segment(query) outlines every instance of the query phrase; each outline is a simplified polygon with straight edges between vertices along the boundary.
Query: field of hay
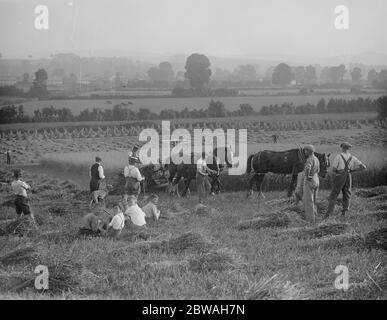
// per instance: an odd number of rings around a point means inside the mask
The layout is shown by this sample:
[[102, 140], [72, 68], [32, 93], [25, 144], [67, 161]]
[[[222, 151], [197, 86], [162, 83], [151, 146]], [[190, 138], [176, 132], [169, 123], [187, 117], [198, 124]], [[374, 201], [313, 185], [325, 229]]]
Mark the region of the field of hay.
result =
[[[34, 111], [46, 107], [54, 106], [56, 108], [70, 108], [74, 115], [78, 115], [83, 109], [103, 108], [111, 108], [113, 105], [118, 104], [131, 102], [130, 108], [137, 110], [141, 108], [146, 108], [157, 113], [164, 109], [180, 110], [186, 107], [189, 109], [199, 109], [208, 107], [212, 98], [206, 97], [199, 97], [185, 98], [169, 97], [161, 98], [156, 98], [113, 99], [105, 100], [101, 99], [61, 100], [52, 100], [30, 101], [23, 103], [25, 113], [29, 115], [33, 115]], [[287, 102], [297, 105], [308, 103], [315, 104], [322, 98], [328, 99], [333, 98], [347, 99], [348, 100], [360, 97], [367, 98], [376, 99], [383, 95], [382, 93], [349, 94], [317, 94], [305, 96], [292, 95], [270, 96], [258, 96], [220, 97], [215, 100], [222, 101], [228, 110], [235, 110], [239, 109], [239, 105], [243, 103], [249, 103], [256, 111], [260, 110], [262, 106], [273, 104], [280, 104]]]
[[[385, 241], [379, 242], [385, 234], [386, 202], [387, 189], [383, 188], [355, 192], [351, 214], [345, 219], [338, 217], [319, 222], [318, 226], [310, 226], [301, 218], [301, 209], [288, 203], [281, 193], [275, 192], [268, 194], [265, 201], [245, 200], [244, 193], [236, 192], [223, 194], [209, 199], [207, 204], [210, 210], [195, 211], [196, 195], [186, 199], [177, 199], [161, 194], [160, 203], [163, 218], [156, 224], [149, 224], [143, 233], [134, 233], [126, 227], [120, 239], [115, 241], [102, 238], [85, 239], [75, 236], [82, 217], [88, 210], [88, 195], [74, 183], [27, 171], [24, 179], [33, 182], [34, 190], [30, 199], [40, 229], [34, 230], [26, 225], [17, 229], [10, 222], [15, 216], [14, 209], [2, 206], [0, 218], [0, 298], [37, 299], [47, 298], [60, 299], [211, 299], [386, 299], [385, 274]], [[46, 292], [39, 292], [33, 288], [34, 268], [39, 264], [48, 266], [53, 281]], [[334, 282], [337, 276], [334, 269], [339, 265], [346, 265], [349, 271], [349, 291], [335, 289]], [[0, 190], [0, 200], [3, 204], [8, 198], [8, 187], [3, 184]], [[325, 209], [327, 192], [321, 192], [319, 199], [319, 212]], [[11, 179], [11, 171], [1, 169], [0, 176], [2, 181]], [[120, 199], [116, 196], [110, 196], [107, 203], [108, 209]]]
[[[173, 299], [385, 299], [385, 240], [387, 188], [361, 189], [386, 184], [386, 128], [370, 120], [352, 119], [352, 115], [337, 115], [337, 120], [318, 125], [318, 119], [302, 118], [304, 122], [295, 124], [295, 119], [288, 120], [297, 128], [286, 127], [277, 116], [265, 118], [264, 124], [252, 122], [248, 130], [248, 153], [266, 149], [279, 150], [294, 148], [301, 144], [314, 143], [318, 152], [337, 153], [339, 142], [346, 140], [354, 145], [352, 152], [367, 165], [368, 170], [354, 175], [354, 197], [350, 216], [344, 219], [337, 216], [327, 221], [320, 221], [318, 226], [309, 226], [302, 218], [302, 208], [287, 203], [283, 189], [289, 184], [289, 177], [269, 175], [264, 182], [265, 200], [253, 198], [246, 200], [243, 190], [246, 183], [245, 177], [222, 177], [223, 185], [230, 189], [208, 200], [208, 207], [201, 210], [195, 208], [197, 199], [195, 191], [186, 199], [172, 198], [160, 191], [161, 219], [158, 224], [150, 224], [144, 234], [138, 234], [127, 228], [119, 241], [100, 239], [85, 240], [77, 237], [76, 232], [83, 215], [88, 212], [88, 169], [97, 154], [103, 158], [108, 180], [124, 167], [127, 157], [127, 152], [139, 138], [122, 129], [118, 134], [108, 126], [97, 136], [78, 129], [72, 136], [42, 128], [35, 134], [27, 129], [20, 135], [23, 125], [7, 125], [8, 130], [14, 130], [0, 140], [0, 150], [11, 150], [13, 165], [8, 168], [5, 164], [5, 154], [0, 159], [0, 205], [0, 227], [0, 298], [16, 298], [39, 299], [43, 298], [68, 299], [76, 298]], [[38, 230], [14, 224], [15, 210], [9, 206], [11, 172], [14, 167], [23, 167], [26, 172], [25, 180], [35, 187], [31, 197], [33, 211], [37, 214]], [[53, 271], [54, 285], [51, 291], [39, 293], [32, 287], [35, 264], [45, 264]], [[336, 265], [345, 265], [349, 268], [350, 288], [345, 292], [334, 288]], [[319, 192], [318, 208], [320, 214], [326, 210], [328, 190]], [[110, 195], [107, 201], [108, 208], [117, 203], [121, 197]], [[236, 119], [225, 119], [222, 123], [231, 128]], [[322, 180], [322, 188], [327, 188], [331, 182], [329, 178]], [[272, 144], [272, 134], [279, 134], [279, 143]], [[196, 126], [195, 119], [187, 122]]]

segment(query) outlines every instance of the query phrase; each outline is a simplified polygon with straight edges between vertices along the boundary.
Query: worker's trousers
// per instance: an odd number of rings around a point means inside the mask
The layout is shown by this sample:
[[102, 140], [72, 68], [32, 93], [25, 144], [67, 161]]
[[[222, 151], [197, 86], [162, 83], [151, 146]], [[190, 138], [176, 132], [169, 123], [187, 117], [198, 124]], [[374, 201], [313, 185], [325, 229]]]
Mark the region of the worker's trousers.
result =
[[331, 215], [333, 213], [337, 198], [342, 191], [343, 195], [343, 206], [342, 210], [343, 214], [349, 210], [350, 203], [351, 193], [352, 178], [350, 172], [342, 172], [344, 173], [335, 174], [334, 176], [332, 189], [331, 193], [329, 197], [329, 203], [327, 211], [327, 215]]
[[317, 174], [316, 174], [311, 178], [313, 179], [309, 180], [305, 177], [303, 186], [303, 202], [305, 213], [305, 219], [310, 222], [314, 223], [316, 218], [317, 212], [317, 208], [316, 203], [317, 199], [317, 195], [319, 187], [319, 179]]

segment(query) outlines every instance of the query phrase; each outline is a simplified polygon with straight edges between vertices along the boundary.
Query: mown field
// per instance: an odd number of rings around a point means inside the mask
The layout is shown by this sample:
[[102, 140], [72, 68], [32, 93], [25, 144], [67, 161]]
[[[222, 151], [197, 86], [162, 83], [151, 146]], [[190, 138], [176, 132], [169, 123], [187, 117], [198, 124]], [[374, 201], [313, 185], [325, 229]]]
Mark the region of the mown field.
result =
[[175, 97], [155, 98], [114, 99], [105, 100], [99, 99], [76, 100], [71, 99], [67, 100], [52, 100], [30, 101], [23, 103], [25, 114], [32, 115], [35, 110], [52, 106], [56, 108], [69, 108], [74, 115], [78, 115], [83, 109], [103, 108], [110, 108], [114, 105], [123, 103], [128, 105], [128, 107], [137, 110], [141, 108], [146, 108], [157, 113], [164, 109], [180, 110], [183, 108], [194, 109], [207, 108], [212, 98], [222, 102], [227, 110], [235, 110], [239, 109], [239, 105], [245, 103], [250, 104], [256, 111], [260, 110], [262, 106], [273, 104], [280, 104], [287, 102], [297, 105], [308, 103], [315, 104], [322, 98], [326, 99], [335, 98], [350, 100], [358, 97], [376, 99], [383, 95], [382, 93], [366, 93], [364, 94], [317, 94], [305, 96], [299, 95], [263, 96], [249, 96], [209, 98], [205, 97], [179, 98]]
[[[102, 238], [89, 240], [77, 238], [76, 233], [83, 215], [88, 212], [88, 168], [96, 154], [102, 156], [109, 181], [124, 166], [127, 152], [138, 139], [139, 123], [135, 134], [129, 134], [134, 125], [128, 124], [124, 129], [116, 124], [95, 124], [92, 132], [70, 127], [59, 128], [55, 133], [55, 124], [44, 124], [35, 131], [27, 127], [9, 124], [0, 141], [0, 150], [10, 149], [15, 164], [8, 169], [5, 164], [5, 155], [0, 159], [2, 166], [0, 173], [0, 204], [9, 199], [10, 192], [8, 183], [13, 167], [23, 167], [26, 173], [25, 179], [33, 185], [32, 206], [40, 226], [38, 232], [26, 226], [27, 236], [17, 237], [8, 226], [15, 217], [14, 209], [0, 205], [0, 255], [0, 298], [54, 299], [94, 298], [144, 299], [386, 299], [386, 244], [386, 217], [387, 191], [385, 186], [361, 190], [386, 183], [386, 128], [369, 114], [355, 120], [353, 114], [333, 115], [329, 119], [265, 117], [265, 121], [232, 119], [224, 119], [218, 123], [215, 119], [181, 121], [189, 130], [202, 125], [232, 128], [236, 124], [248, 126], [248, 153], [265, 149], [274, 150], [291, 149], [301, 144], [313, 143], [319, 152], [338, 152], [338, 144], [345, 139], [354, 145], [352, 152], [367, 165], [368, 170], [354, 175], [354, 196], [350, 215], [345, 218], [336, 216], [326, 221], [321, 218], [327, 206], [328, 189], [320, 191], [318, 202], [318, 225], [311, 226], [302, 219], [302, 208], [288, 203], [283, 190], [289, 183], [289, 177], [269, 175], [264, 184], [265, 199], [245, 198], [245, 191], [226, 191], [208, 199], [208, 209], [203, 212], [195, 210], [197, 199], [195, 191], [186, 199], [170, 197], [163, 192], [159, 192], [162, 218], [158, 224], [150, 224], [142, 234], [126, 228], [121, 239], [114, 241]], [[34, 290], [31, 280], [35, 277], [33, 270], [37, 264], [48, 265], [53, 272], [54, 286], [51, 291], [42, 294]], [[334, 270], [340, 264], [349, 268], [350, 286], [348, 291], [336, 290], [333, 284], [337, 275]], [[223, 183], [232, 190], [242, 190], [245, 185], [245, 177], [234, 178], [223, 176]], [[108, 209], [118, 202], [121, 196], [110, 195], [107, 202]], [[279, 144], [272, 144], [272, 134], [279, 134]], [[330, 182], [329, 178], [321, 181], [326, 189]], [[146, 201], [140, 197], [140, 205]]]
[[[288, 203], [281, 192], [268, 193], [266, 201], [244, 200], [244, 192], [225, 193], [207, 200], [210, 210], [202, 212], [194, 210], [197, 198], [193, 195], [187, 199], [174, 199], [160, 193], [161, 220], [156, 224], [149, 224], [144, 232], [135, 233], [127, 226], [120, 239], [115, 241], [103, 238], [83, 239], [75, 236], [83, 214], [88, 212], [88, 195], [73, 183], [27, 172], [25, 179], [34, 185], [31, 203], [40, 227], [37, 231], [26, 225], [13, 232], [24, 232], [24, 238], [11, 234], [12, 228], [6, 227], [15, 216], [12, 208], [2, 207], [0, 218], [0, 242], [0, 299], [212, 299], [386, 299], [385, 241], [380, 242], [385, 232], [379, 231], [385, 226], [387, 189], [379, 188], [371, 192], [360, 190], [355, 192], [351, 214], [345, 219], [334, 217], [315, 226], [308, 225], [301, 217], [301, 209]], [[35, 278], [34, 269], [40, 263], [50, 269], [49, 290], [44, 293], [35, 291], [33, 284]], [[345, 291], [336, 289], [334, 283], [337, 276], [334, 269], [339, 265], [347, 266], [349, 271], [349, 289]], [[319, 195], [319, 213], [326, 208], [326, 191]], [[8, 187], [3, 185], [0, 191], [1, 204], [8, 198]], [[110, 196], [107, 203], [108, 209], [118, 201], [120, 197]], [[1, 180], [10, 179], [10, 172], [4, 169], [0, 172]]]

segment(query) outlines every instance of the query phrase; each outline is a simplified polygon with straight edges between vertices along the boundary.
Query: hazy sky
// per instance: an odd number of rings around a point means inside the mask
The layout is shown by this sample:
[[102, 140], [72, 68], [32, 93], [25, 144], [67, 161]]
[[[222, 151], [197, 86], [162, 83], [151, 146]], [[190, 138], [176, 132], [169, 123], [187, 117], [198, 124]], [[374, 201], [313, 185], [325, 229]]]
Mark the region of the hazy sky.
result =
[[[116, 54], [120, 52], [179, 53], [201, 52], [210, 55], [230, 56], [234, 55], [257, 56], [268, 56], [272, 53], [305, 57], [321, 57], [368, 52], [387, 53], [387, 37], [385, 33], [387, 29], [387, 0], [208, 0], [18, 0], [0, 0], [0, 50], [4, 57], [15, 55], [27, 55], [41, 51], [53, 53], [71, 51], [85, 54], [100, 55], [102, 52]], [[335, 13], [334, 8], [340, 4], [348, 5], [350, 20], [349, 30], [343, 31], [336, 30], [334, 26]], [[49, 31], [37, 31], [34, 26], [35, 15], [34, 8], [39, 4], [47, 5], [49, 10]]]

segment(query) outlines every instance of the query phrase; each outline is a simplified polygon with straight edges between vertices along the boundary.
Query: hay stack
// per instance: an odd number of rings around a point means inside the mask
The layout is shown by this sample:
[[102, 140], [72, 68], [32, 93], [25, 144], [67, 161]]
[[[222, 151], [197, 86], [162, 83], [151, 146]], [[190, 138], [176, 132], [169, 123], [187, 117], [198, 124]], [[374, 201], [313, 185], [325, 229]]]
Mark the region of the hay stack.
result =
[[7, 225], [6, 224], [5, 230], [6, 234], [12, 235], [23, 236], [32, 236], [36, 235], [38, 231], [36, 222], [30, 217], [26, 216], [25, 216], [11, 222]]
[[145, 252], [153, 250], [158, 250], [170, 252], [175, 253], [181, 253], [185, 251], [206, 252], [208, 251], [212, 244], [205, 238], [201, 234], [190, 232], [177, 237], [168, 240], [156, 241], [144, 241], [135, 243], [133, 247]]
[[238, 223], [237, 227], [239, 230], [243, 230], [251, 228], [255, 229], [272, 228], [276, 228], [287, 227], [291, 222], [291, 220], [287, 214], [282, 212], [277, 212], [277, 213], [264, 217], [260, 217], [249, 220], [243, 220]]
[[[54, 294], [60, 294], [66, 291], [76, 291], [77, 287], [80, 283], [79, 275], [81, 274], [82, 270], [82, 266], [79, 264], [75, 264], [68, 262], [56, 262], [51, 264], [42, 264], [47, 266], [49, 275], [49, 282], [47, 290], [39, 290], [39, 292]], [[34, 275], [33, 278], [28, 278], [22, 280], [17, 284], [11, 290], [15, 291], [19, 291], [28, 288], [32, 288], [38, 291], [34, 285], [36, 275]]]
[[27, 247], [19, 249], [10, 252], [4, 256], [0, 257], [0, 264], [4, 265], [5, 266], [23, 264], [37, 264], [40, 258], [39, 255], [35, 249], [31, 247]]
[[314, 227], [298, 228], [291, 230], [291, 232], [295, 232], [297, 238], [307, 239], [316, 238], [321, 238], [325, 236], [334, 235], [338, 235], [349, 232], [350, 228], [349, 224], [343, 223], [334, 223], [324, 224], [324, 223], [318, 225]]
[[387, 250], [387, 228], [381, 228], [383, 229], [376, 230], [368, 233], [365, 237], [365, 245], [370, 249], [380, 249]]
[[205, 205], [201, 204], [197, 204], [194, 208], [193, 213], [197, 215], [207, 215], [211, 214], [212, 211], [211, 208]]
[[303, 245], [300, 246], [305, 249], [313, 249], [320, 248], [325, 250], [328, 249], [337, 249], [347, 247], [364, 248], [365, 243], [364, 238], [359, 235], [355, 233], [345, 233], [345, 234], [325, 236], [317, 239], [313, 239], [309, 241]]
[[203, 272], [205, 271], [210, 272], [215, 271], [220, 272], [228, 270], [238, 269], [242, 264], [240, 258], [234, 253], [230, 251], [224, 250], [217, 250], [219, 251], [214, 251], [206, 253], [194, 258], [188, 259], [189, 269], [196, 272]]
[[211, 247], [212, 243], [202, 235], [198, 233], [192, 232], [188, 232], [177, 237], [169, 239], [168, 241], [164, 243], [164, 248], [168, 251], [175, 253], [180, 253], [187, 250], [198, 252], [206, 252]]
[[269, 278], [265, 278], [253, 284], [246, 292], [246, 299], [249, 300], [301, 300], [308, 299], [309, 293], [299, 284], [293, 284], [285, 279], [285, 277], [277, 275], [277, 274]]
[[370, 198], [372, 198], [378, 196], [387, 194], [387, 187], [385, 186], [379, 186], [374, 188], [368, 189], [360, 189], [355, 192], [355, 195], [359, 197]]

